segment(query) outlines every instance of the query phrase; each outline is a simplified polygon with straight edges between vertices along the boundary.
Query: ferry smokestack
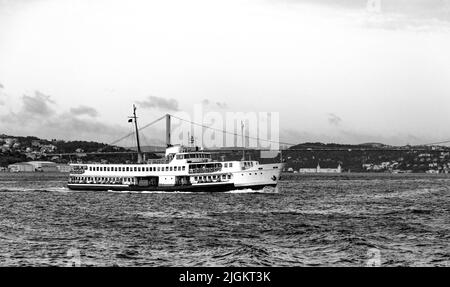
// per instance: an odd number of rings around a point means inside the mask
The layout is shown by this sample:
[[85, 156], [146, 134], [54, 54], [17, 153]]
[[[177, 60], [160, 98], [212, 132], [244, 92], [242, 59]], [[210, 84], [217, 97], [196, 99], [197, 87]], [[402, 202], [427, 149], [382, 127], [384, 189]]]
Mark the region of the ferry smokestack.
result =
[[170, 147], [171, 145], [171, 118], [170, 114], [166, 114], [166, 143], [167, 147]]

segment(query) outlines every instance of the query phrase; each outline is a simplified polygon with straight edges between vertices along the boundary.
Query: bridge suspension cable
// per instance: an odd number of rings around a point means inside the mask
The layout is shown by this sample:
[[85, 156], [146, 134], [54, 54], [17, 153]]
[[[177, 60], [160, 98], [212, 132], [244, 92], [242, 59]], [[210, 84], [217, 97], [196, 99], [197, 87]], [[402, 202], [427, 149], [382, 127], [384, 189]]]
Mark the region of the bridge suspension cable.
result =
[[[172, 115], [169, 115], [172, 117], [182, 121], [187, 122], [193, 125], [200, 126], [200, 127], [208, 129], [213, 130], [227, 134], [240, 137], [243, 136], [236, 133], [230, 132], [224, 129], [219, 129], [211, 127], [188, 120]], [[267, 142], [280, 144], [293, 146], [298, 144], [276, 141], [263, 139], [257, 137], [245, 136], [244, 135], [245, 138], [250, 139], [255, 139], [255, 140]]]
[[[131, 132], [125, 136], [110, 143], [109, 145], [114, 145], [123, 140], [135, 134], [135, 132]], [[165, 118], [165, 115], [161, 117], [142, 127], [137, 130], [140, 131], [152, 125]]]
[[[189, 123], [193, 125], [223, 133], [239, 137], [243, 136], [235, 132], [230, 132], [224, 129], [220, 129], [212, 127], [199, 123], [194, 122], [190, 120], [187, 120], [177, 116], [171, 114], [167, 114], [162, 116], [138, 129], [140, 131], [164, 119], [168, 115], [176, 119]], [[290, 143], [286, 142], [263, 139], [255, 137], [244, 135], [244, 138], [267, 142], [272, 143], [280, 144], [288, 146], [294, 146], [299, 144], [297, 143]], [[421, 144], [417, 146], [429, 146], [450, 143], [450, 139], [445, 141]], [[110, 143], [110, 145], [114, 145], [123, 140], [135, 134], [136, 133], [132, 132]], [[323, 148], [311, 147], [319, 150], [334, 150], [338, 151], [344, 149], [348, 149], [340, 147], [328, 148]], [[307, 149], [312, 149], [305, 146], [300, 150]], [[392, 148], [389, 150], [397, 150], [396, 148]], [[369, 148], [360, 148], [366, 150]], [[352, 148], [353, 151], [358, 149]]]

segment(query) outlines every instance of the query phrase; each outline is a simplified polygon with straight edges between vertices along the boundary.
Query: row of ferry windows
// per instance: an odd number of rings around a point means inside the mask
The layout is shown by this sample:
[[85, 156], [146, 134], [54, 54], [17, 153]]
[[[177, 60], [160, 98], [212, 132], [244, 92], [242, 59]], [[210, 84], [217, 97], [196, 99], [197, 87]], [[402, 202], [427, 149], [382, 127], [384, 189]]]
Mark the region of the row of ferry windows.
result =
[[211, 156], [210, 154], [200, 153], [196, 153], [194, 154], [180, 154], [176, 155], [176, 158], [178, 159], [182, 159], [199, 158], [211, 158]]
[[108, 171], [115, 172], [142, 172], [163, 171], [185, 171], [185, 166], [166, 166], [160, 167], [162, 166], [154, 167], [128, 167], [130, 166], [124, 167], [111, 167], [93, 166], [89, 166], [89, 171], [105, 171], [110, 172]]
[[222, 175], [203, 176], [195, 176], [194, 179], [196, 181], [209, 180], [214, 179], [212, 180], [223, 179], [231, 179], [231, 174], [225, 175], [227, 174], [224, 174]]
[[134, 180], [134, 178], [128, 177], [71, 177], [70, 180], [73, 181], [93, 181], [98, 182], [105, 181], [124, 181], [133, 182]]

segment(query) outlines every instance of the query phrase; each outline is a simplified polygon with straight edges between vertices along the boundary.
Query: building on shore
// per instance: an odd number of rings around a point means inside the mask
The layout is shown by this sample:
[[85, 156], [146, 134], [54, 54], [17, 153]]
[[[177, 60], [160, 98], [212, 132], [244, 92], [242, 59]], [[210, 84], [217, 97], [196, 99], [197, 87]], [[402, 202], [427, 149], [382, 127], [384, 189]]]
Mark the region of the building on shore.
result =
[[33, 165], [35, 169], [35, 171], [48, 172], [58, 172], [57, 164], [53, 162], [45, 161], [30, 161], [29, 163]]
[[8, 165], [8, 170], [11, 172], [34, 172], [35, 170], [33, 165], [27, 162], [18, 162], [20, 163], [16, 163]]
[[45, 161], [31, 161], [27, 162], [22, 162], [11, 164], [8, 166], [8, 170], [12, 172], [70, 172], [70, 166], [65, 164], [58, 164], [53, 162]]
[[340, 173], [342, 172], [342, 168], [340, 164], [339, 163], [337, 167], [328, 166], [324, 166], [324, 164], [321, 165], [323, 165], [321, 168], [320, 163], [318, 163], [316, 167], [303, 167], [299, 169], [299, 173]]

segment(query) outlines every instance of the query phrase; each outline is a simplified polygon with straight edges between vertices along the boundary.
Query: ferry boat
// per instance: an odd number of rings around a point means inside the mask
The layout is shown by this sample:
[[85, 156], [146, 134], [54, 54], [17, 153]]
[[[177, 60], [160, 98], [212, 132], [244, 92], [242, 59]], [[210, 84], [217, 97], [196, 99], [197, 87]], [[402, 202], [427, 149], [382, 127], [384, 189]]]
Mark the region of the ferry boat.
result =
[[[135, 124], [138, 147], [138, 163], [134, 164], [72, 164], [67, 187], [72, 190], [123, 191], [177, 191], [222, 192], [239, 189], [246, 189], [259, 190], [265, 187], [275, 187], [278, 182], [282, 168], [282, 163], [266, 164], [261, 164], [257, 161], [244, 160], [238, 161], [216, 161], [212, 159], [211, 153], [195, 147], [188, 147], [180, 145], [168, 145], [164, 158], [143, 161], [139, 141], [139, 136], [136, 119], [135, 106], [133, 119]], [[167, 125], [166, 140], [170, 141], [170, 117]]]

